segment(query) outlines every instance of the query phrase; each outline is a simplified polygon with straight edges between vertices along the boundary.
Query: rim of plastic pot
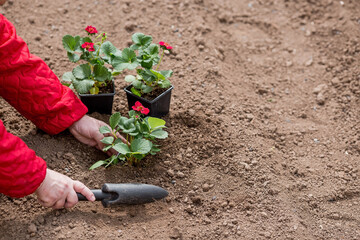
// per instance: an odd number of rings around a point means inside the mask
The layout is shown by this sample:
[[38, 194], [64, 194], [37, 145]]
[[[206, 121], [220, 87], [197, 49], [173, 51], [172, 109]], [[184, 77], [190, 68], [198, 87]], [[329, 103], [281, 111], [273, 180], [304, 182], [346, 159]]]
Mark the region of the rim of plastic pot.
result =
[[130, 94], [135, 97], [140, 98], [144, 101], [150, 104], [154, 103], [155, 102], [169, 91], [170, 91], [174, 88], [172, 84], [171, 86], [172, 87], [170, 87], [165, 91], [161, 94], [152, 100], [150, 101], [142, 97], [140, 97], [134, 94], [130, 91], [131, 90], [126, 89], [132, 86], [132, 84], [124, 88], [124, 91], [129, 94]]

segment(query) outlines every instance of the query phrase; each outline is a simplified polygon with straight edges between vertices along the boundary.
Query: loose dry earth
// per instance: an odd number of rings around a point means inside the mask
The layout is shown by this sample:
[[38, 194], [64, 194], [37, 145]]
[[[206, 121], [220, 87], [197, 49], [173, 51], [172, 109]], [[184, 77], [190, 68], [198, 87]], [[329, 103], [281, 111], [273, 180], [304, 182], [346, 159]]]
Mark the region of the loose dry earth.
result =
[[[138, 182], [154, 184], [166, 188], [170, 194], [166, 200], [142, 206], [124, 206], [114, 209], [104, 209], [100, 203], [80, 203], [73, 209], [55, 211], [41, 207], [33, 195], [20, 199], [12, 199], [3, 195], [0, 198], [0, 239], [360, 239], [360, 106], [360, 0], [336, 0], [213, 0], [91, 1], [9, 0], [0, 10], [16, 26], [18, 34], [28, 43], [31, 52], [43, 58], [59, 77], [71, 68], [61, 44], [62, 35], [79, 34], [89, 24], [108, 32], [110, 40], [119, 48], [127, 47], [132, 33], [139, 32], [153, 35], [155, 41], [165, 41], [174, 46], [174, 54], [168, 56], [163, 67], [175, 70], [172, 79], [174, 87], [170, 113], [166, 118], [170, 138], [162, 142], [162, 153], [146, 160], [146, 168], [138, 169], [117, 166], [93, 171], [87, 170], [93, 163], [106, 157], [103, 153], [79, 143], [67, 132], [54, 136], [47, 135], [21, 116], [2, 99], [0, 116], [9, 131], [23, 139], [36, 153], [47, 161], [49, 167], [85, 183], [92, 188], [98, 188], [105, 182]], [[126, 114], [127, 110], [125, 95], [122, 89], [126, 84], [120, 76], [116, 81], [118, 91], [113, 110]], [[107, 120], [109, 116], [94, 114], [98, 118]]]

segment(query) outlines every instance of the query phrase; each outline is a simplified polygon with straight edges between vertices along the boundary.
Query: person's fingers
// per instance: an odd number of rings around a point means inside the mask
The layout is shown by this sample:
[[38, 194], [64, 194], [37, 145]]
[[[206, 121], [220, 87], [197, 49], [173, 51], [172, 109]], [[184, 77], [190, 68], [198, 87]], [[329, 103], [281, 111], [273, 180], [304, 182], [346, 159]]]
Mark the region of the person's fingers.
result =
[[66, 199], [66, 201], [64, 207], [67, 208], [71, 208], [77, 204], [78, 202], [78, 198], [75, 191], [70, 191]]
[[58, 200], [52, 207], [54, 209], [59, 209], [64, 208], [65, 202], [65, 198], [62, 198]]
[[103, 149], [105, 145], [100, 141], [104, 138], [104, 135], [98, 131], [94, 131], [96, 132], [93, 132], [92, 137], [93, 137], [93, 141], [97, 142], [96, 143], [96, 147], [97, 146], [100, 148], [98, 149]]
[[42, 206], [47, 207], [52, 207], [54, 204], [55, 203], [44, 201], [38, 198], [38, 201]]
[[86, 197], [89, 201], [95, 201], [95, 197], [94, 195], [89, 188], [88, 188], [82, 183], [78, 181], [74, 181], [74, 187], [73, 185], [75, 192], [80, 193]]
[[107, 151], [106, 154], [110, 157], [113, 155], [117, 154], [115, 150], [111, 149]]

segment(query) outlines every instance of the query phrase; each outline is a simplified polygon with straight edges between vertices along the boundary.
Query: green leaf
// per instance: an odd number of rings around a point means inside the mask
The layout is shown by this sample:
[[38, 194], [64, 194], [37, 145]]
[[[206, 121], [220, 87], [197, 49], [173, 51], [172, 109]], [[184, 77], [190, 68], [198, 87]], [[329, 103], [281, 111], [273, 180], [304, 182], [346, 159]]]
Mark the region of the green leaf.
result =
[[90, 80], [92, 79], [88, 79], [80, 80], [74, 79], [72, 82], [74, 88], [78, 93], [83, 94], [89, 93], [90, 90], [93, 86], [95, 82], [96, 81]]
[[117, 138], [116, 140], [115, 138], [114, 145], [120, 143], [122, 143], [122, 139], [121, 138]]
[[116, 76], [120, 74], [121, 72], [115, 70], [111, 72], [111, 74], [112, 76]]
[[141, 76], [144, 81], [148, 82], [152, 82], [156, 81], [157, 77], [151, 70], [145, 69], [146, 70], [141, 70], [137, 73]]
[[122, 143], [115, 144], [113, 147], [113, 149], [120, 153], [121, 154], [126, 155], [126, 154], [131, 152], [131, 151], [128, 146], [128, 145], [121, 142]]
[[107, 160], [107, 163], [105, 167], [106, 168], [112, 164], [115, 164], [119, 161], [117, 160], [118, 158], [116, 155], [112, 155], [111, 157], [105, 160], [106, 162]]
[[136, 68], [139, 64], [136, 58], [136, 53], [132, 50], [128, 48], [126, 48], [122, 51], [121, 56], [122, 57], [117, 56], [112, 60], [112, 64], [115, 70], [120, 71], [124, 70], [125, 69], [129, 69], [131, 70]]
[[105, 161], [103, 160], [99, 160], [101, 161], [98, 161], [89, 168], [91, 170], [92, 170], [108, 163], [105, 159]]
[[165, 127], [166, 122], [164, 120], [157, 118], [153, 117], [149, 117], [148, 116], [147, 121], [149, 125], [151, 130], [153, 130], [157, 129], [161, 127], [161, 128]]
[[164, 77], [161, 73], [154, 70], [150, 70], [156, 77], [158, 79], [165, 80], [165, 75]]
[[91, 68], [89, 64], [82, 64], [74, 68], [72, 72], [74, 76], [78, 79], [88, 79], [91, 75]]
[[151, 155], [155, 155], [156, 153], [161, 151], [162, 150], [158, 148], [154, 146], [153, 146], [150, 152]]
[[101, 150], [105, 152], [106, 152], [114, 146], [111, 145], [109, 145], [105, 147]]
[[110, 136], [108, 137], [104, 137], [101, 141], [102, 143], [107, 144], [112, 144], [114, 140], [114, 137]]
[[150, 136], [160, 139], [164, 139], [168, 137], [168, 133], [165, 131], [161, 129], [160, 129], [153, 131], [150, 135]]
[[141, 85], [143, 86], [141, 87], [143, 92], [146, 93], [150, 93], [153, 89], [153, 88], [144, 84], [145, 85]]
[[166, 78], [170, 78], [172, 76], [173, 72], [172, 70], [164, 70], [159, 72]]
[[99, 92], [99, 88], [96, 86], [94, 86], [89, 90], [90, 94], [98, 94]]
[[159, 45], [157, 44], [150, 44], [150, 45], [146, 50], [146, 51], [148, 54], [158, 56], [159, 52]]
[[136, 80], [136, 77], [132, 75], [128, 75], [125, 77], [125, 81], [128, 82], [132, 82]]
[[111, 42], [107, 41], [103, 43], [100, 48], [100, 54], [103, 54], [110, 59], [112, 55], [114, 55], [117, 51], [117, 49]]
[[136, 89], [137, 88], [132, 87], [131, 90], [132, 93], [137, 96], [141, 97], [141, 92]]
[[80, 37], [78, 36], [74, 37], [70, 35], [65, 35], [62, 40], [63, 45], [64, 49], [68, 52], [73, 53], [76, 51], [81, 52], [80, 45]]
[[137, 89], [142, 89], [142, 85], [143, 85], [142, 81], [136, 80], [132, 82], [132, 85]]
[[97, 81], [104, 82], [102, 81], [111, 80], [108, 78], [112, 76], [111, 75], [107, 68], [101, 65], [95, 65], [94, 68], [94, 77]]
[[121, 116], [122, 115], [118, 112], [117, 112], [113, 114], [112, 114], [109, 120], [110, 125], [112, 129], [116, 129], [114, 128], [119, 124]]
[[101, 126], [99, 129], [100, 133], [105, 134], [107, 133], [111, 133], [111, 131], [108, 126]]
[[62, 76], [62, 80], [68, 82], [72, 82], [75, 78], [73, 74], [71, 73], [73, 72], [65, 72]]
[[80, 56], [75, 53], [67, 52], [67, 55], [70, 61], [75, 63], [76, 62], [80, 60]]
[[139, 45], [134, 44], [129, 47], [131, 50], [135, 50], [134, 51], [139, 49]]
[[146, 47], [150, 45], [152, 41], [152, 37], [148, 35], [144, 35], [143, 33], [136, 33], [132, 35], [132, 40], [138, 48], [139, 47]]
[[141, 66], [146, 69], [151, 69], [153, 65], [153, 61], [152, 63], [151, 59], [147, 60], [145, 60], [141, 61]]
[[133, 153], [142, 154], [146, 154], [151, 150], [152, 144], [151, 142], [145, 139], [140, 138], [132, 141], [131, 145], [131, 149]]
[[166, 80], [159, 82], [159, 86], [162, 88], [168, 88], [172, 85], [171, 84], [169, 80]]

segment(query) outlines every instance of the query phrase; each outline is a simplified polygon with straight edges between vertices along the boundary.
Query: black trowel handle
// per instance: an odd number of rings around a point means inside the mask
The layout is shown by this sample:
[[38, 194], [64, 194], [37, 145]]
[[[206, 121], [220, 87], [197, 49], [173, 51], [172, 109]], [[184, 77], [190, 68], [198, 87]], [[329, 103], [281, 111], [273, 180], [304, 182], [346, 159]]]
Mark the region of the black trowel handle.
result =
[[[96, 201], [100, 201], [104, 199], [110, 199], [114, 196], [113, 195], [112, 193], [106, 193], [99, 189], [94, 189], [92, 190], [91, 190], [95, 196], [96, 200]], [[79, 193], [77, 193], [78, 199], [80, 201], [87, 201], [86, 197], [83, 195]]]
[[[164, 189], [160, 187], [148, 184], [130, 183], [115, 184], [113, 183], [105, 183], [99, 191], [99, 189], [91, 190], [94, 194], [97, 201], [101, 201], [104, 207], [114, 206], [123, 204], [130, 205], [150, 203], [164, 198], [168, 195], [168, 192]], [[78, 193], [78, 198], [80, 201], [87, 200], [84, 196]]]

